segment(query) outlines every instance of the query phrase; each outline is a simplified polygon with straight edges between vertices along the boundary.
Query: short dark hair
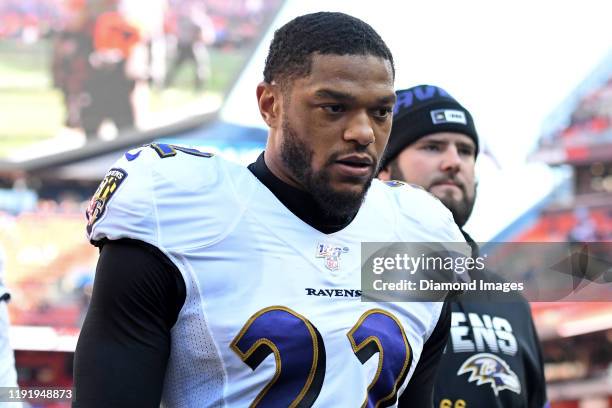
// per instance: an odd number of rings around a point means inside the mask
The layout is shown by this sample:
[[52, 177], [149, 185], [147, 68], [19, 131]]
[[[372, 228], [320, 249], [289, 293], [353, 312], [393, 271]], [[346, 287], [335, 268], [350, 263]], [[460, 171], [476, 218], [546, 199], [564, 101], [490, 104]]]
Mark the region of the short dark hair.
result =
[[270, 46], [264, 69], [264, 81], [271, 84], [274, 80], [281, 82], [286, 79], [307, 76], [311, 71], [312, 53], [340, 55], [373, 55], [389, 61], [394, 75], [395, 71], [392, 54], [382, 39], [374, 29], [364, 21], [343, 13], [335, 12], [318, 12], [297, 17], [276, 31]]

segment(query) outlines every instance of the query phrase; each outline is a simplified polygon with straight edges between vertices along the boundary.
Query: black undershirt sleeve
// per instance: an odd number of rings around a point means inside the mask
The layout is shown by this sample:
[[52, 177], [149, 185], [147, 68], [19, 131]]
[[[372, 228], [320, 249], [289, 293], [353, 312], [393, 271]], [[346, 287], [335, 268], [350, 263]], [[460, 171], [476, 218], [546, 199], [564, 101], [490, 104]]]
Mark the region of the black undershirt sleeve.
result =
[[423, 346], [423, 353], [406, 388], [400, 397], [397, 405], [402, 408], [429, 408], [433, 407], [433, 390], [440, 361], [449, 336], [451, 321], [451, 309], [450, 304], [447, 300], [444, 304], [437, 324], [429, 338]]
[[73, 407], [118, 407], [159, 407], [167, 363], [170, 353], [170, 333], [185, 299], [185, 284], [177, 268], [159, 249], [139, 241], [123, 239], [115, 241], [108, 241], [103, 245], [97, 267], [91, 303], [76, 347], [74, 368], [75, 390]]

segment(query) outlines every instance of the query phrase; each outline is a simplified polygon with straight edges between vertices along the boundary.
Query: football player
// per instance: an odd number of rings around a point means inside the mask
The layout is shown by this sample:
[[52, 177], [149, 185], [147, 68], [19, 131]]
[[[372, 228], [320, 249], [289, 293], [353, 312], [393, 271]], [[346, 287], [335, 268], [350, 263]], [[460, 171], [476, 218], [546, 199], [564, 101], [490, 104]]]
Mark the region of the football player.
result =
[[75, 355], [75, 407], [157, 407], [160, 403], [169, 407], [250, 406], [281, 407], [431, 406], [434, 372], [447, 340], [450, 321], [446, 302], [361, 302], [360, 247], [362, 241], [461, 242], [469, 250], [448, 209], [424, 191], [407, 186], [388, 185], [374, 178], [390, 132], [395, 97], [393, 56], [379, 35], [365, 22], [345, 14], [324, 12], [300, 16], [276, 31], [266, 60], [263, 78], [256, 91], [259, 110], [270, 131], [265, 152], [247, 168], [188, 147], [154, 144], [127, 152], [107, 173], [88, 208], [88, 232], [91, 242], [101, 247], [91, 305], [82, 330]]
[[[435, 408], [510, 407], [542, 408], [547, 403], [541, 351], [528, 304], [522, 296], [513, 292], [512, 299], [492, 303], [492, 298], [476, 302], [470, 293], [466, 292], [452, 301], [452, 320], [451, 335], [439, 368], [435, 391]], [[471, 215], [476, 196], [475, 163], [479, 150], [479, 142], [473, 119], [469, 112], [443, 89], [428, 85], [420, 85], [409, 89], [398, 91], [392, 130], [379, 177], [384, 180], [399, 180], [420, 185], [444, 203], [449, 209], [459, 227], [463, 227]], [[472, 279], [499, 282], [499, 277], [485, 270], [481, 272], [475, 268], [472, 272]], [[473, 248], [473, 258], [478, 257], [478, 246], [462, 228], [462, 233]]]

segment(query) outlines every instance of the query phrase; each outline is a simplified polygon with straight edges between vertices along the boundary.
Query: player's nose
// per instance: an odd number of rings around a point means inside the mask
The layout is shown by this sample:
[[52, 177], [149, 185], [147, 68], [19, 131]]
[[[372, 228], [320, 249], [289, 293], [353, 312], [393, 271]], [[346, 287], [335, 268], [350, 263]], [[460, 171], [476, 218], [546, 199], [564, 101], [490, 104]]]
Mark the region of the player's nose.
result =
[[369, 145], [375, 141], [374, 130], [369, 116], [365, 110], [354, 115], [348, 123], [348, 125], [344, 133], [344, 139], [348, 141], [354, 141], [363, 146]]

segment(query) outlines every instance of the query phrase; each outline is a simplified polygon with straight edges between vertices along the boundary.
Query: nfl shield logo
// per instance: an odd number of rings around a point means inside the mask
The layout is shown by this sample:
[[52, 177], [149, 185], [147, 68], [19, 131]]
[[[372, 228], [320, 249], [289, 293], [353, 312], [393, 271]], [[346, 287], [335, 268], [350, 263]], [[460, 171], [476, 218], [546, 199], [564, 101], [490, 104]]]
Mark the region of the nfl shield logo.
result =
[[340, 255], [349, 251], [348, 247], [343, 247], [336, 245], [332, 245], [324, 243], [318, 243], [317, 245], [316, 258], [325, 258], [325, 267], [331, 271], [335, 271], [339, 269]]

